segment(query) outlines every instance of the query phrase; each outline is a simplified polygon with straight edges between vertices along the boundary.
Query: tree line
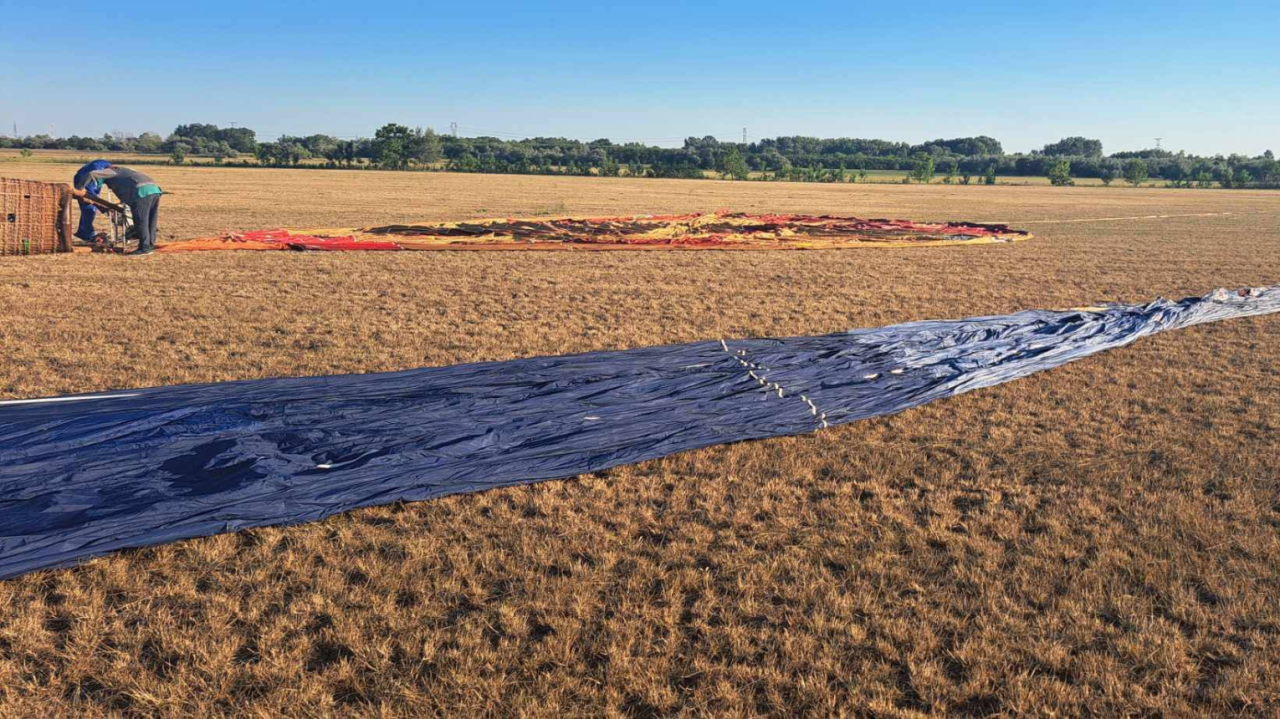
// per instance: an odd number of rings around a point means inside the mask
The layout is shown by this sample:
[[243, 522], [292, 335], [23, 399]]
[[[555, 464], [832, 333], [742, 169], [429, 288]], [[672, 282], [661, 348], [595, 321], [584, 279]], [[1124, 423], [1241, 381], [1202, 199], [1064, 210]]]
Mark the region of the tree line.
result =
[[1151, 149], [1105, 155], [1100, 140], [1070, 136], [1028, 153], [1006, 153], [998, 140], [985, 136], [933, 140], [918, 144], [872, 139], [783, 136], [746, 143], [721, 141], [712, 136], [687, 138], [680, 147], [672, 148], [599, 139], [587, 142], [562, 138], [501, 139], [494, 137], [458, 137], [393, 123], [382, 126], [371, 138], [343, 139], [327, 135], [287, 136], [261, 143], [250, 128], [223, 128], [210, 124], [194, 123], [179, 126], [165, 138], [153, 133], [56, 138], [45, 135], [0, 139], [0, 148], [65, 149], [92, 152], [156, 154], [178, 164], [193, 156], [209, 157], [218, 163], [253, 157], [256, 164], [271, 166], [307, 166], [382, 169], [439, 169], [460, 172], [701, 178], [717, 172], [723, 178], [829, 182], [865, 181], [870, 171], [906, 171], [905, 181], [928, 182], [941, 175], [944, 182], [993, 182], [995, 176], [1046, 176], [1055, 184], [1071, 184], [1074, 178], [1098, 178], [1107, 184], [1121, 179], [1138, 185], [1152, 178], [1187, 187], [1280, 187], [1280, 167], [1270, 150], [1257, 158], [1239, 154], [1202, 156]]

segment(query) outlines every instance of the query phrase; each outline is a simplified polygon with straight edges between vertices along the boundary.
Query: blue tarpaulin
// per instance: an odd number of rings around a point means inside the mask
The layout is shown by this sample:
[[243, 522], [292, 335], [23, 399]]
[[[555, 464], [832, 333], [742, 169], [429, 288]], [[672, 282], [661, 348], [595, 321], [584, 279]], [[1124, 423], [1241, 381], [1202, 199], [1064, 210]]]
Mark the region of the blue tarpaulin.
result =
[[1214, 293], [1203, 298], [913, 323], [814, 337], [706, 341], [670, 346], [450, 366], [380, 374], [276, 379], [155, 388], [0, 404], [0, 578], [80, 561], [106, 552], [255, 527], [313, 521], [357, 507], [437, 497], [581, 474], [715, 444], [796, 434], [885, 414], [1045, 370], [1158, 332], [1206, 322], [1280, 311], [1280, 287]]

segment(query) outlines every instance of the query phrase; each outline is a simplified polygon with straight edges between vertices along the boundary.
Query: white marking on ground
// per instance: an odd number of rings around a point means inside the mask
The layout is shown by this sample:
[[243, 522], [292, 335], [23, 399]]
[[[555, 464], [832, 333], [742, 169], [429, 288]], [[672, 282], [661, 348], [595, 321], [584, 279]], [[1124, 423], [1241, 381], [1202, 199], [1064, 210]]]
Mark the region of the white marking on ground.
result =
[[1084, 218], [1057, 220], [1030, 220], [1022, 221], [1015, 224], [1054, 224], [1100, 222], [1158, 219], [1201, 217], [1219, 217], [1232, 216], [1233, 212], [1212, 212], [1210, 213], [1197, 213], [1162, 215], [1151, 215], [1118, 217]]

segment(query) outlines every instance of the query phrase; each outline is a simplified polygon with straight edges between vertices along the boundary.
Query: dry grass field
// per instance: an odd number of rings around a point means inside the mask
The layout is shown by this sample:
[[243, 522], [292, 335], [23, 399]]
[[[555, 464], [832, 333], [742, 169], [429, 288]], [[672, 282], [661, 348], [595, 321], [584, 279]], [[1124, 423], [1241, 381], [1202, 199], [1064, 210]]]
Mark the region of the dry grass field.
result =
[[[571, 480], [356, 512], [311, 525], [250, 531], [117, 554], [77, 567], [0, 582], [0, 715], [495, 715], [836, 714], [1276, 715], [1280, 705], [1280, 316], [1226, 322], [1165, 335], [1040, 375], [888, 417], [805, 436], [711, 448]], [[0, 259], [0, 398], [184, 382], [380, 370], [727, 337], [812, 334], [912, 320], [1184, 295], [1280, 281], [1280, 193], [1156, 189], [780, 184], [156, 167], [148, 170], [171, 192], [161, 205], [162, 238], [281, 226], [356, 226], [426, 219], [743, 210], [1006, 221], [1038, 235], [1018, 245], [777, 253], [217, 253], [129, 258], [83, 255]], [[2, 174], [51, 180], [69, 177], [67, 165], [4, 162]]]

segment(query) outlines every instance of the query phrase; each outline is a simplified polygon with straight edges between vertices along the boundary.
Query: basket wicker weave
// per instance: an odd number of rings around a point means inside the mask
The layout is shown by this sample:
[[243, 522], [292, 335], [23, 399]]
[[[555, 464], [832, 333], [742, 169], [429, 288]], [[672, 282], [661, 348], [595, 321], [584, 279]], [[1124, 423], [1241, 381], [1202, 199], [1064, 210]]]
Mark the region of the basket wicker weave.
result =
[[0, 178], [0, 256], [46, 254], [72, 251], [70, 193], [65, 185], [6, 178]]

